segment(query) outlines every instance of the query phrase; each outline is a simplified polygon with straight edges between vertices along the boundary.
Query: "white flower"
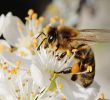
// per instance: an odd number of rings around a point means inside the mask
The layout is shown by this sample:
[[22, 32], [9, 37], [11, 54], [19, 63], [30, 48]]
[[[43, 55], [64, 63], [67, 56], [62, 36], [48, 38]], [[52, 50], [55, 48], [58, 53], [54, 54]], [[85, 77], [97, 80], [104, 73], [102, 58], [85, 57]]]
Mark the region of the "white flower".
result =
[[5, 51], [9, 51], [10, 49], [10, 45], [4, 40], [0, 40], [0, 53], [4, 52]]
[[53, 55], [53, 51], [51, 51], [51, 52], [42, 48], [41, 48], [37, 55], [36, 56], [34, 60], [36, 61], [32, 62], [35, 64], [31, 66], [31, 70], [32, 76], [36, 84], [44, 88], [45, 86], [45, 91], [42, 95], [38, 97], [39, 99], [43, 97], [44, 95], [45, 97], [46, 92], [51, 88], [54, 93], [54, 90], [58, 92], [58, 93], [62, 95], [62, 97], [63, 97], [68, 100], [95, 100], [95, 98], [96, 98], [99, 91], [99, 85], [95, 82], [93, 82], [93, 84], [87, 88], [82, 87], [82, 86], [77, 83], [72, 81], [71, 79], [71, 75], [69, 74], [62, 74], [58, 75], [53, 72], [59, 72], [69, 67], [73, 64], [74, 59], [74, 55], [70, 57], [66, 56], [62, 59], [59, 61], [54, 57], [56, 54]]
[[[39, 36], [39, 32], [42, 26], [41, 24], [40, 25], [36, 25], [36, 21], [42, 20], [40, 19], [37, 19], [37, 16], [34, 15], [37, 13], [33, 13], [33, 15], [29, 15], [28, 20], [27, 18], [26, 24], [22, 24], [24, 23], [17, 17], [15, 15], [14, 17], [10, 11], [6, 16], [2, 15], [1, 14], [0, 21], [0, 34], [3, 34], [4, 37], [8, 43], [10, 45], [16, 48], [17, 55], [21, 56], [25, 58], [30, 59], [33, 54], [34, 54], [36, 49], [34, 48], [36, 48], [38, 44], [37, 42], [38, 42], [35, 38], [38, 34]], [[40, 22], [39, 23], [42, 23], [42, 21]], [[43, 17], [42, 19], [43, 20]]]
[[[15, 55], [14, 53], [10, 53], [4, 52], [3, 54], [2, 52], [2, 57], [0, 59], [0, 100], [35, 100], [35, 98], [45, 89], [36, 84], [31, 75], [31, 74], [33, 75], [32, 71], [31, 73], [30, 71], [31, 61], [21, 58], [20, 57]], [[61, 100], [62, 96], [60, 95], [56, 92], [55, 93], [49, 92], [46, 96], [39, 100]], [[37, 77], [38, 79], [41, 77]], [[36, 71], [38, 72], [37, 69]]]
[[53, 0], [53, 2], [47, 6], [47, 8], [44, 13], [45, 17], [46, 15], [47, 21], [49, 17], [50, 18], [53, 16], [57, 16], [55, 15], [62, 17], [64, 19], [65, 23], [65, 25], [70, 26], [74, 26], [79, 23], [80, 17], [77, 13], [78, 5], [79, 7], [79, 2], [80, 0], [75, 1], [77, 0], [73, 0], [71, 3], [71, 0], [65, 1], [67, 0], [63, 0], [57, 1], [58, 0]]
[[29, 68], [31, 64], [31, 62], [30, 61], [19, 57], [14, 55], [15, 54], [6, 53], [6, 52], [2, 54], [4, 56], [0, 58], [0, 100], [34, 100], [37, 94], [38, 94], [39, 88], [40, 87], [36, 86], [31, 77], [30, 70], [29, 72]]
[[0, 17], [0, 37], [2, 33], [3, 32], [4, 24], [5, 17], [3, 13]]
[[[11, 13], [8, 13], [5, 18], [2, 14], [1, 18], [4, 21], [0, 20], [1, 26], [1, 28], [3, 24], [4, 28], [0, 31], [2, 32], [6, 40], [2, 43], [1, 41], [0, 50], [3, 51], [6, 49], [6, 51], [10, 49], [11, 46], [14, 46], [16, 50], [15, 51], [11, 53], [7, 52], [2, 52], [0, 58], [0, 99], [7, 100], [35, 100], [35, 98], [38, 100], [59, 100], [57, 99], [64, 100], [71, 100], [75, 99], [80, 100], [93, 100], [96, 98], [97, 94], [99, 91], [99, 87], [97, 83], [93, 82], [93, 84], [87, 88], [82, 87], [81, 85], [71, 80], [71, 74], [59, 74], [57, 73], [68, 69], [73, 65], [74, 61], [74, 55], [70, 56], [72, 57], [66, 55], [61, 59], [59, 61], [57, 55], [61, 55], [61, 52], [57, 52], [47, 49], [43, 49], [42, 46], [38, 52], [35, 48], [39, 45], [40, 37], [39, 41], [33, 39], [40, 34], [38, 34], [41, 30], [42, 25], [38, 24], [42, 22], [43, 18], [36, 19], [37, 14], [32, 11], [34, 10], [30, 10], [28, 13], [29, 17], [26, 18], [27, 21], [25, 26], [22, 22], [18, 17], [14, 16], [13, 17]], [[35, 24], [36, 20], [37, 22], [37, 27]], [[8, 99], [6, 95], [10, 97]], [[7, 44], [8, 41], [10, 45]], [[80, 74], [82, 73], [78, 73], [76, 74]]]

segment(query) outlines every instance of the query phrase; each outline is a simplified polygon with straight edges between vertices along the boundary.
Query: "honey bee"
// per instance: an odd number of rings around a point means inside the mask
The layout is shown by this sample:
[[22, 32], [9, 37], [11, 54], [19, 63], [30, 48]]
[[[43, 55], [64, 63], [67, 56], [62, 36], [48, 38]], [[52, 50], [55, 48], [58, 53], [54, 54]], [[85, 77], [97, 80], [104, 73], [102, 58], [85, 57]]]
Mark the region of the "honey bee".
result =
[[[110, 30], [100, 29], [85, 29], [77, 30], [77, 29], [65, 26], [58, 26], [56, 27], [49, 27], [47, 34], [43, 33], [46, 36], [41, 43], [38, 48], [39, 50], [40, 45], [45, 41], [44, 47], [46, 48], [49, 47], [47, 48], [53, 47], [51, 48], [56, 47], [56, 51], [58, 50], [62, 50], [66, 51], [64, 52], [60, 55], [60, 58], [63, 58], [67, 53], [68, 49], [70, 53], [75, 53], [75, 56], [74, 56], [77, 61], [77, 63], [71, 67], [62, 71], [58, 72], [56, 72], [54, 73], [61, 74], [59, 73], [67, 74], [72, 73], [72, 75], [71, 80], [74, 81], [79, 80], [82, 85], [82, 86], [86, 88], [87, 87], [91, 85], [94, 79], [95, 73], [95, 60], [94, 53], [92, 49], [90, 44], [92, 43], [99, 42], [109, 42], [110, 40], [110, 35], [105, 33], [110, 33]], [[77, 74], [75, 71], [74, 73], [74, 68], [76, 68], [77, 72], [85, 72], [87, 73]], [[89, 66], [91, 70], [89, 71], [87, 71], [87, 70]], [[39, 37], [42, 33], [38, 36]]]

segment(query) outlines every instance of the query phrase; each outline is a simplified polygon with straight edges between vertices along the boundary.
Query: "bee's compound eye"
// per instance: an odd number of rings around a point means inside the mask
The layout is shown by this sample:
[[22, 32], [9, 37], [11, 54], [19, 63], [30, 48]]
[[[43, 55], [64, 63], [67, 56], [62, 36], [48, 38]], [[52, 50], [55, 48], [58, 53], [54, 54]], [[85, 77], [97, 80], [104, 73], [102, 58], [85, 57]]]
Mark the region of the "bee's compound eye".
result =
[[52, 35], [48, 37], [48, 42], [51, 43], [54, 39], [54, 35], [53, 37]]
[[53, 36], [49, 36], [51, 37], [48, 39], [53, 40]]
[[56, 37], [56, 28], [51, 28], [48, 34], [48, 42], [51, 43], [54, 41], [55, 41]]

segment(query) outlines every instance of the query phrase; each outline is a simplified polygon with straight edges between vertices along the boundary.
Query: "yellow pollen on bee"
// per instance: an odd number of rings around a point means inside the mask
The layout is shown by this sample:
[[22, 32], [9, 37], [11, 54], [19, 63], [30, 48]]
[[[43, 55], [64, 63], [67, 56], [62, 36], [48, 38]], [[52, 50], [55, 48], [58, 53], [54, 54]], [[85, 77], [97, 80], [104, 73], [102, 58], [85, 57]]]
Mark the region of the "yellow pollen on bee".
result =
[[29, 30], [28, 32], [29, 36], [32, 36], [30, 37], [34, 36], [34, 34], [32, 30]]
[[76, 64], [73, 64], [71, 71], [72, 74], [76, 74], [76, 73], [80, 72], [80, 68], [78, 64], [79, 63], [74, 63]]
[[63, 88], [63, 84], [61, 83], [57, 86], [61, 89]]
[[29, 9], [28, 11], [28, 15], [31, 16], [33, 15], [34, 11], [33, 9]]
[[72, 52], [77, 52], [79, 50], [77, 49], [72, 49]]
[[67, 56], [71, 56], [71, 54], [70, 50], [67, 50]]
[[88, 66], [86, 71], [88, 72], [92, 72], [92, 66]]
[[38, 15], [37, 13], [33, 13], [32, 15], [32, 19], [35, 19], [39, 16]]

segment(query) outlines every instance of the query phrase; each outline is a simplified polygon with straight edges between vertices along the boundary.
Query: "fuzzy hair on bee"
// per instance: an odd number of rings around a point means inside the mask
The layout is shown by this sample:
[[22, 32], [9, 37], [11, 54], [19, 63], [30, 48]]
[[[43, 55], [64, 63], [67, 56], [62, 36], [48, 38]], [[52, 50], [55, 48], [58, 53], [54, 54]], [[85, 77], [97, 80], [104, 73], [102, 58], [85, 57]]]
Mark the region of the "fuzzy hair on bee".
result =
[[[82, 86], [86, 88], [87, 87], [91, 85], [94, 79], [95, 73], [95, 59], [93, 51], [90, 44], [92, 43], [101, 42], [99, 43], [106, 42], [110, 42], [110, 34], [106, 34], [106, 33], [110, 33], [110, 30], [104, 29], [84, 29], [78, 30], [72, 27], [62, 26], [52, 27], [50, 26], [46, 34], [43, 31], [37, 38], [42, 34], [44, 34], [45, 36], [45, 37], [41, 43], [38, 48], [39, 48], [44, 41], [45, 41], [44, 46], [44, 48], [52, 48], [56, 47], [55, 51], [57, 51], [59, 50], [63, 52], [58, 58], [61, 59], [66, 55], [67, 55], [68, 51], [72, 54], [75, 53], [75, 56], [74, 56], [78, 63], [69, 68], [59, 72], [54, 72], [58, 74], [64, 73], [62, 74], [67, 74], [71, 73], [72, 74], [71, 79], [73, 81], [79, 81]], [[77, 69], [76, 73], [74, 70], [76, 70]], [[81, 74], [78, 74], [79, 73]]]

